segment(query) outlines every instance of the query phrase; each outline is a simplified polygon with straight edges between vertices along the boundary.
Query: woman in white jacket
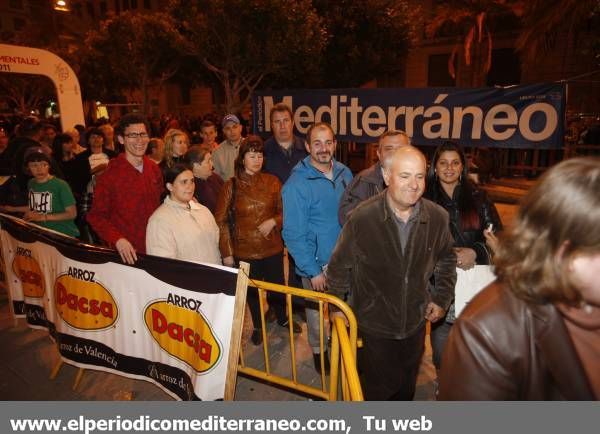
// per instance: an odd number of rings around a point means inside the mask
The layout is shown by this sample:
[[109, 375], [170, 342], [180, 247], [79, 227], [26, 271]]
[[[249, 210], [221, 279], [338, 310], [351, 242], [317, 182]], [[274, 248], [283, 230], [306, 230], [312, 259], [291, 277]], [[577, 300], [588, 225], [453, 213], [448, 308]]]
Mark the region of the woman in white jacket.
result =
[[181, 164], [177, 164], [165, 170], [165, 184], [169, 193], [160, 207], [153, 214], [148, 221], [146, 236], [147, 253], [152, 255], [195, 262], [200, 262], [218, 265], [222, 264], [219, 249], [219, 229], [211, 212], [204, 206], [193, 200], [195, 186], [194, 175], [187, 165]]

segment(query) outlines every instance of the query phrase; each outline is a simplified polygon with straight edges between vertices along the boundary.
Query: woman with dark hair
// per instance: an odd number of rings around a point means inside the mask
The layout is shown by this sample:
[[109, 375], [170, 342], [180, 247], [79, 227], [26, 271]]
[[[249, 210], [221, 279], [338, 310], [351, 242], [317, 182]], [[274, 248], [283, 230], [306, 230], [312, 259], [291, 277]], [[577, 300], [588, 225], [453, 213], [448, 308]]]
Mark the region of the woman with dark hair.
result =
[[[455, 251], [457, 258], [457, 267], [467, 271], [477, 265], [490, 264], [491, 253], [496, 246], [495, 237], [491, 232], [502, 229], [498, 212], [483, 190], [479, 190], [469, 179], [465, 155], [463, 149], [456, 143], [448, 141], [437, 147], [427, 174], [425, 197], [442, 206], [448, 212], [450, 219], [450, 229], [455, 241]], [[454, 304], [452, 304], [445, 318], [432, 325], [430, 337], [433, 351], [433, 362], [437, 370], [440, 370], [442, 353], [451, 327], [454, 320]]]
[[216, 206], [218, 196], [224, 183], [221, 177], [214, 172], [214, 167], [212, 161], [212, 153], [208, 148], [197, 146], [192, 146], [186, 154], [186, 161], [192, 169], [195, 179], [196, 186], [194, 195], [198, 202], [206, 206], [214, 213]]
[[64, 179], [69, 185], [77, 202], [81, 201], [81, 196], [84, 188], [78, 183], [77, 168], [77, 164], [75, 159], [76, 155], [74, 151], [75, 147], [75, 143], [71, 135], [64, 133], [62, 134], [57, 134], [54, 139], [52, 145], [52, 155], [61, 172], [64, 174]]
[[[220, 230], [220, 248], [224, 265], [233, 266], [240, 260], [250, 263], [251, 278], [257, 279], [279, 284], [284, 284], [283, 263], [283, 243], [281, 235], [282, 215], [281, 184], [275, 176], [263, 173], [263, 142], [259, 136], [249, 136], [240, 147], [238, 156], [235, 162], [235, 176], [226, 181], [217, 200], [215, 217]], [[254, 345], [259, 345], [263, 339], [258, 296], [256, 292], [248, 292], [248, 302], [254, 326], [254, 331], [251, 338]], [[289, 326], [285, 310], [284, 295], [271, 293], [269, 299], [269, 304], [275, 311], [278, 324], [285, 327]], [[301, 332], [299, 325], [293, 323], [294, 332]]]
[[106, 141], [107, 142], [104, 132], [98, 128], [93, 128], [88, 131], [86, 138], [86, 142], [88, 146], [87, 150], [78, 155], [77, 158], [85, 159], [87, 158], [89, 162], [89, 167], [91, 175], [99, 174], [100, 173], [107, 168], [110, 159], [116, 157], [116, 153], [108, 148]]
[[511, 227], [504, 236], [494, 259], [497, 281], [488, 286], [471, 300], [453, 327], [444, 355], [440, 383], [440, 398], [451, 400], [596, 400], [600, 399], [600, 282], [600, 158], [585, 157], [564, 161], [547, 171], [524, 199]]
[[82, 241], [92, 244], [98, 244], [99, 240], [87, 223], [85, 217], [87, 213], [91, 208], [96, 180], [96, 176], [102, 173], [107, 167], [110, 159], [116, 157], [115, 153], [106, 147], [106, 139], [104, 133], [99, 128], [92, 128], [87, 132], [86, 141], [89, 147], [76, 156], [70, 169], [71, 186], [77, 199], [78, 210], [78, 214], [76, 222], [80, 230]]
[[148, 222], [146, 233], [146, 246], [148, 254], [189, 261], [221, 265], [221, 257], [219, 251], [219, 229], [211, 212], [204, 206], [193, 201], [194, 189], [194, 175], [187, 165], [179, 163], [165, 170], [165, 184], [168, 194], [163, 203], [152, 215]]

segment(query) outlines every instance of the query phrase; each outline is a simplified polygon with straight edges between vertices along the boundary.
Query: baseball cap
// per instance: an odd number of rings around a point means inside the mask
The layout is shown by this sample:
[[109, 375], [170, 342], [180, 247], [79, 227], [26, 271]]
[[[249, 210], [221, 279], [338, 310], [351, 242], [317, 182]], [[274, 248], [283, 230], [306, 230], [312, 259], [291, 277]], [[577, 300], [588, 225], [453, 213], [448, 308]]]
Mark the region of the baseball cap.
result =
[[239, 119], [236, 115], [232, 114], [228, 114], [223, 118], [222, 123], [222, 127], [226, 127], [224, 126], [229, 122], [233, 122], [236, 124], [240, 124], [240, 120]]

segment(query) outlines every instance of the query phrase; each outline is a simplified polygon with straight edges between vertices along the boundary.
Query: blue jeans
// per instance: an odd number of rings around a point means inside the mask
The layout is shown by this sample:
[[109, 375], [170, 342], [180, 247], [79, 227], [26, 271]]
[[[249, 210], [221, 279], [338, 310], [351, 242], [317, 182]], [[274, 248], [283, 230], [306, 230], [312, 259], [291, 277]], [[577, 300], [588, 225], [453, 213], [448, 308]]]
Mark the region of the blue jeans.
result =
[[452, 323], [447, 322], [444, 318], [433, 324], [431, 324], [430, 340], [431, 344], [433, 353], [432, 357], [434, 366], [438, 371], [441, 367], [442, 356], [452, 325]]

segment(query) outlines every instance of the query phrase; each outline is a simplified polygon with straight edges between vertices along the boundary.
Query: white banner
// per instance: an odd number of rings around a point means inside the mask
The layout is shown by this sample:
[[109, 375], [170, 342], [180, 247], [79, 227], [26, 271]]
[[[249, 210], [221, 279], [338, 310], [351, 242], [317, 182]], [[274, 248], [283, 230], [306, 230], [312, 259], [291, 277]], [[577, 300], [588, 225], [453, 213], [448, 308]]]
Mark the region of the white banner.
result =
[[0, 216], [2, 256], [13, 311], [16, 316], [26, 316], [30, 326], [49, 329], [64, 360], [79, 367], [103, 370], [154, 382], [176, 399], [193, 400], [223, 399], [233, 321], [237, 270], [141, 255], [135, 267], [122, 264], [115, 252], [83, 245], [72, 239], [55, 234], [15, 219]]

